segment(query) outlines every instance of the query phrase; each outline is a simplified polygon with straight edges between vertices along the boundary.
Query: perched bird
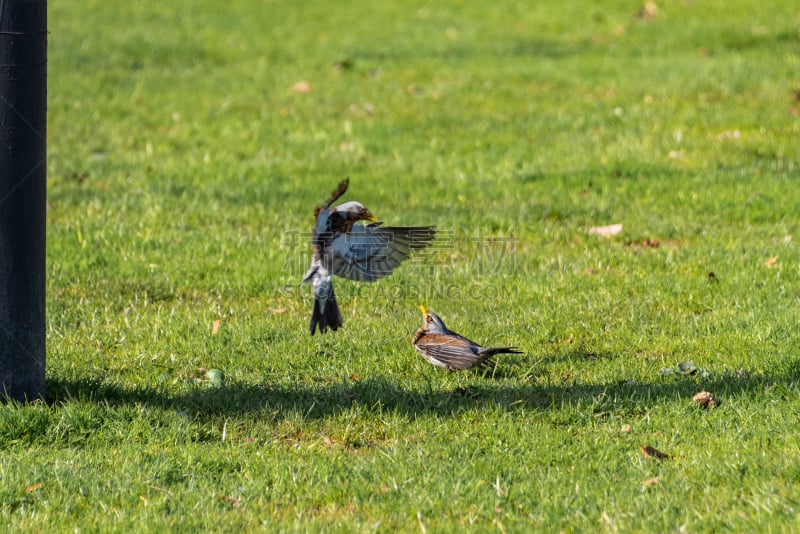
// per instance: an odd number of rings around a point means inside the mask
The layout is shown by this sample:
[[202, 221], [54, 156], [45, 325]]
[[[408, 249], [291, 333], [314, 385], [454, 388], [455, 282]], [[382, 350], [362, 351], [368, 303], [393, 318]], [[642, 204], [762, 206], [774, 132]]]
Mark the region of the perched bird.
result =
[[423, 325], [415, 334], [412, 343], [417, 351], [431, 364], [451, 370], [465, 370], [486, 364], [493, 355], [503, 353], [522, 354], [514, 347], [483, 347], [468, 339], [448, 329], [440, 317], [419, 305], [423, 318]]
[[[435, 235], [435, 228], [431, 226], [417, 227], [384, 227], [370, 211], [360, 202], [352, 201], [331, 207], [347, 190], [349, 183], [347, 178], [337, 188], [325, 203], [315, 209], [315, 223], [312, 237], [313, 257], [311, 265], [302, 282], [311, 283], [314, 291], [314, 305], [308, 331], [313, 336], [317, 328], [323, 333], [329, 328], [336, 330], [344, 323], [335, 298], [332, 279], [333, 275], [361, 282], [372, 282], [388, 275], [416, 249], [421, 249], [430, 245]], [[360, 221], [367, 221], [372, 224], [363, 225]]]

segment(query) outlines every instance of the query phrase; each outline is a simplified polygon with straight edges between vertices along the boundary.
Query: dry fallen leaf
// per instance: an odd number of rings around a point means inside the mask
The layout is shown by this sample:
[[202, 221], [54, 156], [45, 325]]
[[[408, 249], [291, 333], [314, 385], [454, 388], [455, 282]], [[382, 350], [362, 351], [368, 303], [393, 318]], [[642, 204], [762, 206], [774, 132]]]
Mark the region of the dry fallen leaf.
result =
[[241, 506], [241, 502], [240, 500], [230, 496], [224, 495], [218, 495], [219, 499], [226, 502], [230, 503], [234, 508], [237, 508]]
[[282, 307], [276, 308], [268, 307], [268, 312], [272, 314], [282, 314], [286, 312], [286, 309]]
[[703, 409], [712, 408], [716, 407], [719, 403], [712, 393], [705, 391], [701, 391], [692, 398], [693, 402], [699, 404]]
[[26, 487], [25, 490], [26, 493], [30, 493], [38, 490], [43, 486], [43, 482], [37, 482]]
[[623, 433], [630, 433], [632, 429], [631, 425], [629, 424], [623, 424], [620, 430]]
[[647, 0], [637, 14], [640, 19], [650, 19], [655, 18], [658, 14], [658, 8], [655, 2], [651, 0]]
[[221, 319], [218, 319], [214, 321], [212, 328], [212, 335], [217, 335], [219, 331], [222, 322]]
[[671, 456], [658, 450], [651, 446], [644, 446], [640, 445], [639, 448], [641, 453], [644, 458], [667, 459], [671, 458]]
[[778, 257], [779, 256], [774, 256], [765, 260], [764, 264], [767, 268], [771, 268], [777, 263]]
[[659, 482], [659, 478], [657, 477], [653, 477], [644, 481], [644, 486], [646, 487], [650, 487], [658, 484]]
[[660, 248], [660, 242], [654, 239], [648, 238], [640, 241], [629, 241], [625, 244], [632, 247], [641, 248]]
[[600, 226], [593, 227], [589, 229], [589, 235], [597, 235], [603, 237], [611, 237], [617, 235], [622, 232], [623, 228], [623, 224], [612, 224], [614, 225]]
[[354, 382], [359, 382], [359, 376], [357, 373], [353, 373], [350, 377]]
[[290, 89], [291, 92], [300, 93], [309, 93], [311, 89], [311, 85], [309, 81], [301, 80], [291, 86]]

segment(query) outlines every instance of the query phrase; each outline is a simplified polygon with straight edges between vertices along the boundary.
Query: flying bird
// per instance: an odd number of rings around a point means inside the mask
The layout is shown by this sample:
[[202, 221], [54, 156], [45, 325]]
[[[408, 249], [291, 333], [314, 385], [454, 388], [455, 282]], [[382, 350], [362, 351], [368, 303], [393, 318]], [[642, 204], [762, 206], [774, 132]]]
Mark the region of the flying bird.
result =
[[[333, 275], [359, 282], [373, 282], [392, 273], [395, 268], [408, 258], [413, 250], [425, 248], [431, 244], [436, 232], [434, 226], [410, 227], [385, 227], [361, 202], [351, 201], [331, 207], [347, 190], [349, 183], [347, 179], [341, 182], [325, 203], [315, 209], [315, 223], [312, 236], [313, 258], [309, 269], [303, 279], [303, 283], [312, 283], [314, 295], [314, 304], [308, 330], [313, 337], [317, 327], [323, 334], [329, 328], [335, 331], [344, 323], [336, 300], [333, 287]], [[370, 224], [361, 224], [365, 220]]]
[[465, 370], [488, 363], [492, 356], [502, 353], [521, 354], [515, 347], [483, 347], [472, 341], [448, 329], [440, 317], [419, 305], [423, 318], [423, 325], [416, 333], [412, 341], [415, 348], [430, 364], [450, 370]]

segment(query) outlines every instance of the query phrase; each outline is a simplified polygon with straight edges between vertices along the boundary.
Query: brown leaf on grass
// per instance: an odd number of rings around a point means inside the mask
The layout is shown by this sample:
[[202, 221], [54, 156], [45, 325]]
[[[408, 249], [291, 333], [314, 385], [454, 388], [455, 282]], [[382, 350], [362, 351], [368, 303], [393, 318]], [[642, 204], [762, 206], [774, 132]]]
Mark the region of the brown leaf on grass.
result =
[[620, 429], [620, 432], [625, 433], [630, 433], [632, 429], [631, 425], [629, 424], [623, 424]]
[[623, 228], [623, 224], [612, 224], [614, 225], [598, 226], [590, 228], [588, 233], [591, 235], [596, 235], [608, 238], [617, 235], [622, 232]]
[[778, 258], [778, 256], [773, 256], [764, 261], [764, 265], [768, 268], [772, 268], [777, 262]]
[[645, 1], [643, 6], [637, 13], [637, 17], [641, 19], [652, 19], [658, 16], [658, 7], [655, 2], [651, 0]]
[[286, 312], [286, 309], [282, 307], [276, 308], [268, 307], [268, 312], [272, 314], [282, 314]]
[[24, 491], [26, 492], [24, 493], [30, 493], [38, 490], [43, 486], [43, 482], [37, 482], [26, 487]]
[[221, 319], [216, 319], [218, 320], [215, 320], [212, 326], [212, 332], [211, 330], [212, 335], [217, 335], [219, 331], [222, 321]]
[[644, 458], [667, 459], [671, 458], [671, 456], [651, 446], [645, 446], [639, 445], [640, 452]]
[[353, 373], [350, 377], [354, 382], [359, 382], [360, 378], [358, 374], [357, 373]]
[[693, 396], [693, 402], [698, 404], [704, 409], [713, 408], [718, 405], [718, 401], [712, 393], [706, 391], [702, 391]]
[[658, 477], [651, 477], [653, 478], [646, 479], [643, 483], [645, 487], [650, 487], [656, 485], [660, 482]]
[[305, 80], [302, 80], [297, 82], [290, 87], [290, 92], [301, 93], [309, 93], [311, 89], [311, 83]]
[[240, 500], [230, 496], [224, 495], [219, 495], [218, 498], [222, 501], [230, 503], [232, 507], [237, 508], [241, 507], [241, 502]]
[[626, 242], [626, 245], [637, 248], [659, 248], [661, 243], [654, 239], [649, 238], [639, 241], [630, 241]]

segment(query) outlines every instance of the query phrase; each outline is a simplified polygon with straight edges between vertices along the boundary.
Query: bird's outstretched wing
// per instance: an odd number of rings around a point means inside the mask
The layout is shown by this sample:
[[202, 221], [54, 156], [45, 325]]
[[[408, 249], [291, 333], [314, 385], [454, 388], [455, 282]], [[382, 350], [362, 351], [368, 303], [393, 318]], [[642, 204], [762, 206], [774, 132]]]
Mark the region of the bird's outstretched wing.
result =
[[363, 225], [355, 223], [350, 232], [337, 235], [328, 251], [331, 255], [332, 274], [355, 281], [371, 282], [388, 275], [411, 254], [412, 250], [425, 248], [430, 245], [435, 236], [435, 228], [430, 226], [422, 227], [384, 227], [378, 224]]

